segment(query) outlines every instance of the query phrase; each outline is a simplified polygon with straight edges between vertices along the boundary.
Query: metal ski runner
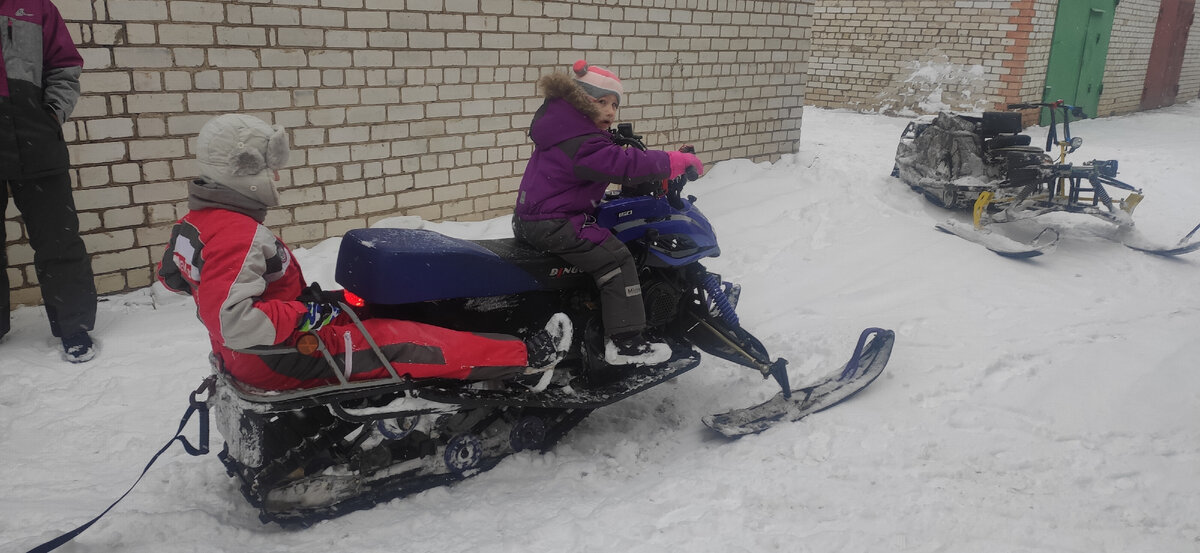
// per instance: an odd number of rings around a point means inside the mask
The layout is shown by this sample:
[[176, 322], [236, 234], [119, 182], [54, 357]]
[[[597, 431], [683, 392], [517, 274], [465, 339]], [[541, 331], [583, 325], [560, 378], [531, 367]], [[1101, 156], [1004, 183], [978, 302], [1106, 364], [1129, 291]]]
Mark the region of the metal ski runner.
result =
[[1127, 247], [1150, 254], [1164, 256], [1173, 256], [1187, 254], [1200, 249], [1200, 240], [1188, 242], [1200, 228], [1200, 223], [1174, 245], [1170, 246], [1155, 244], [1136, 233], [1131, 231], [1120, 237], [1121, 243]]
[[1057, 244], [1059, 237], [1058, 232], [1048, 227], [1038, 234], [1032, 242], [1026, 243], [1015, 240], [986, 228], [978, 229], [951, 219], [935, 225], [935, 229], [982, 245], [991, 251], [1005, 257], [1016, 258], [1028, 258], [1037, 256], [1053, 251]]
[[703, 421], [707, 426], [728, 437], [736, 437], [761, 432], [778, 423], [797, 421], [811, 414], [825, 410], [843, 402], [871, 384], [882, 373], [888, 362], [895, 339], [894, 331], [876, 328], [867, 328], [861, 335], [851, 359], [847, 364], [804, 387], [791, 390], [790, 394], [778, 393], [771, 399], [758, 405], [705, 417]]

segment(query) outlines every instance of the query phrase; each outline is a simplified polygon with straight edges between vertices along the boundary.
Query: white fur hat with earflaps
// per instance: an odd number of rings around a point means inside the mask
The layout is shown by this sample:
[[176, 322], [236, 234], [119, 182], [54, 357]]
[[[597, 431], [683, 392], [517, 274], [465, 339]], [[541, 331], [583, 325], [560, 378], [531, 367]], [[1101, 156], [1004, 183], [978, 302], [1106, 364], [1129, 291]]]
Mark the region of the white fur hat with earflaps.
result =
[[209, 120], [202, 128], [198, 136], [196, 153], [201, 176], [235, 191], [268, 207], [276, 206], [279, 202], [278, 193], [274, 185], [273, 172], [285, 166], [289, 153], [288, 137], [284, 129], [277, 125], [270, 125], [258, 118], [241, 114], [225, 114]]

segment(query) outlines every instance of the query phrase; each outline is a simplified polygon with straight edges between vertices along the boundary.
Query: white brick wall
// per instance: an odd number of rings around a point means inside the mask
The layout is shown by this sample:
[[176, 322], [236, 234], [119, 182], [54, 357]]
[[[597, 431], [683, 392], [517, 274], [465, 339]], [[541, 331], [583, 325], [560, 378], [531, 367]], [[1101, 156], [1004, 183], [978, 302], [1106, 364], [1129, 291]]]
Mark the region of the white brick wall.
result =
[[1179, 94], [1176, 99], [1177, 102], [1186, 102], [1200, 97], [1200, 6], [1195, 11], [1185, 52], [1184, 65], [1180, 78], [1180, 87]]
[[1156, 0], [1126, 0], [1118, 4], [1114, 17], [1114, 32], [1111, 36], [1105, 73], [1103, 78], [1104, 86], [1099, 105], [1098, 114], [1108, 115], [1138, 111], [1155, 32], [1160, 2]]
[[[479, 220], [509, 213], [531, 146], [524, 132], [541, 101], [534, 85], [539, 76], [582, 58], [617, 71], [629, 92], [619, 117], [634, 124], [652, 147], [672, 148], [688, 141], [709, 163], [738, 156], [770, 161], [794, 150], [800, 131], [812, 0], [680, 0], [253, 0], [55, 0], [84, 58], [83, 96], [64, 130], [72, 156], [76, 201], [102, 294], [147, 285], [174, 219], [186, 212], [186, 184], [196, 173], [192, 157], [196, 131], [212, 116], [229, 111], [249, 113], [289, 128], [293, 150], [281, 195], [284, 205], [270, 213], [267, 223], [293, 246], [304, 246], [395, 215], [415, 215], [431, 219]], [[10, 276], [17, 304], [39, 301], [27, 244], [18, 224], [7, 221]]]

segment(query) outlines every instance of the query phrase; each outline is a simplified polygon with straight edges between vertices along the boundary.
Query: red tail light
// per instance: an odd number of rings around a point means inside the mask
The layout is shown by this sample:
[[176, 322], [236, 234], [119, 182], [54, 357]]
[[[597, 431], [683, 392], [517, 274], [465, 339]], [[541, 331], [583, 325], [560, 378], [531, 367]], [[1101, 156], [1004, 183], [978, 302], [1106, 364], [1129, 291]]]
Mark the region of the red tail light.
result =
[[347, 290], [343, 290], [343, 294], [345, 302], [349, 305], [353, 307], [365, 307], [365, 300], [358, 296]]

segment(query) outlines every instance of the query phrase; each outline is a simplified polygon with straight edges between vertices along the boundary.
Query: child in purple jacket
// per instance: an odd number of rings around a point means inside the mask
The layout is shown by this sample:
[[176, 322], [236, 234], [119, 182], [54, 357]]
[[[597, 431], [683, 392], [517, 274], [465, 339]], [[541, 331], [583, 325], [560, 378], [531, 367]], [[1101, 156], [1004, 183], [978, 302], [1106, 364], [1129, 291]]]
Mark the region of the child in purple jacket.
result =
[[643, 150], [619, 146], [607, 130], [614, 122], [623, 94], [623, 86], [615, 74], [580, 60], [573, 65], [574, 77], [560, 73], [546, 75], [538, 81], [547, 99], [534, 115], [529, 134], [535, 147], [520, 185], [513, 222], [515, 236], [544, 252], [553, 253], [593, 276], [600, 291], [606, 361], [611, 364], [653, 364], [667, 361], [672, 353], [665, 343], [648, 341], [644, 335], [645, 315], [638, 273], [629, 249], [606, 229], [596, 226], [593, 214], [610, 184], [630, 185], [677, 177], [693, 166], [702, 173], [702, 162], [693, 154], [674, 151]]

